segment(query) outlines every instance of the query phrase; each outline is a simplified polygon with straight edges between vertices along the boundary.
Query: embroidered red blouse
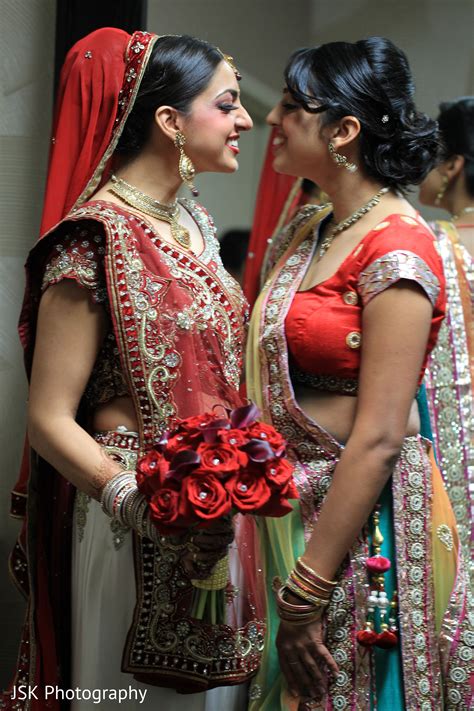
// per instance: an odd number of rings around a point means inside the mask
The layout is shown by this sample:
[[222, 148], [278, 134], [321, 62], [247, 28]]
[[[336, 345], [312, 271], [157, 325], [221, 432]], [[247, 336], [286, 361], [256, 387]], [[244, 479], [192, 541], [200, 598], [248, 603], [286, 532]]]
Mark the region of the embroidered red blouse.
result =
[[399, 281], [405, 279], [417, 282], [433, 306], [430, 334], [424, 360], [418, 381], [421, 384], [428, 356], [435, 344], [445, 310], [445, 284], [441, 260], [435, 248], [431, 231], [422, 221], [408, 216], [393, 214], [371, 230], [343, 262], [334, 275], [310, 289], [296, 293], [286, 318], [285, 325], [293, 380], [324, 389], [356, 395], [360, 360], [360, 350], [362, 339], [362, 310], [375, 296]]

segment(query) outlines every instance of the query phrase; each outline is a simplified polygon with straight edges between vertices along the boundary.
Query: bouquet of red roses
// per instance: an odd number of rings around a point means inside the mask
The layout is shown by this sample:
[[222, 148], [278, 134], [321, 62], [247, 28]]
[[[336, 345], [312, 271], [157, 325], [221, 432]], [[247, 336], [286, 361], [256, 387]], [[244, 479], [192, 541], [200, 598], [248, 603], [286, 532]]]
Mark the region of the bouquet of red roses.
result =
[[137, 486], [149, 500], [151, 519], [163, 535], [179, 535], [193, 527], [206, 527], [227, 514], [244, 513], [274, 517], [280, 517], [290, 512], [292, 507], [288, 500], [299, 498], [293, 479], [293, 466], [284, 458], [286, 442], [272, 426], [258, 421], [259, 408], [252, 404], [226, 412], [227, 418], [212, 412], [179, 420], [172, 431], [166, 434], [137, 464]]

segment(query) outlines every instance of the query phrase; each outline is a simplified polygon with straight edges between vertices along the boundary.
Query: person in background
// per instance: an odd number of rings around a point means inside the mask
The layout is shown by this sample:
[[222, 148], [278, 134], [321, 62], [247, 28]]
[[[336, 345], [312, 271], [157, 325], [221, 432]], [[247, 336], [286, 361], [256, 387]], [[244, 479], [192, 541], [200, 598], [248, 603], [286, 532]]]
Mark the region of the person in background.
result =
[[242, 286], [246, 258], [250, 235], [250, 229], [232, 229], [225, 232], [220, 239], [220, 254], [224, 267], [233, 278]]
[[450, 213], [450, 219], [433, 221], [430, 225], [436, 237], [436, 246], [442, 259], [447, 283], [447, 316], [441, 327], [437, 345], [430, 355], [426, 380], [428, 400], [437, 457], [453, 507], [464, 552], [470, 563], [471, 576], [474, 575], [473, 521], [474, 487], [474, 260], [474, 96], [466, 96], [441, 104], [438, 122], [442, 140], [441, 161], [427, 176], [420, 186], [419, 199], [422, 204], [443, 209]]

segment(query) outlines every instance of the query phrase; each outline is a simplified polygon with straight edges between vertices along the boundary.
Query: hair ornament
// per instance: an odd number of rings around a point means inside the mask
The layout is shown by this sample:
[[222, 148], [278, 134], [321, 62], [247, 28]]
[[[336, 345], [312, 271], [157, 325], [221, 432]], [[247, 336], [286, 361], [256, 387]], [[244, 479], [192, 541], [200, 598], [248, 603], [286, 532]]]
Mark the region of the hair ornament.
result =
[[381, 118], [381, 122], [385, 124], [389, 122], [390, 118], [388, 114], [383, 114]]
[[221, 48], [216, 47], [216, 48], [221, 55], [223, 59], [231, 68], [233, 70], [237, 80], [239, 81], [243, 78], [240, 72], [236, 66], [234, 62], [234, 58], [231, 56], [226, 54], [219, 49]]

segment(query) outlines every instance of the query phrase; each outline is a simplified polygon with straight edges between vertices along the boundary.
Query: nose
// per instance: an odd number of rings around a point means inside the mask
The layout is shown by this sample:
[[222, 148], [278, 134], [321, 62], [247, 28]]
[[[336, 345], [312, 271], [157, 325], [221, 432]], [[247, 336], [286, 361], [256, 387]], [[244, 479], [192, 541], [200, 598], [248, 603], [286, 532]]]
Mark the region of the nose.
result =
[[279, 124], [280, 123], [280, 119], [279, 104], [276, 104], [268, 114], [266, 118], [266, 123], [271, 126], [275, 126]]
[[253, 127], [253, 123], [252, 119], [247, 111], [244, 106], [241, 106], [237, 116], [236, 124], [238, 125], [239, 130], [245, 130], [245, 131], [249, 130]]

